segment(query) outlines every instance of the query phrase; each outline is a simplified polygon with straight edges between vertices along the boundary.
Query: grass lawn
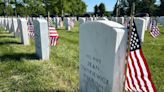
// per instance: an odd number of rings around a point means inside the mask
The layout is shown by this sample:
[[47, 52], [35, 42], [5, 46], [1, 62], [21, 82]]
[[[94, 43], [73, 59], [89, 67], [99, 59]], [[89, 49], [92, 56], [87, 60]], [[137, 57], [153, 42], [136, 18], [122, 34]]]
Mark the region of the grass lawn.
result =
[[[79, 37], [78, 26], [77, 24], [75, 28], [74, 28], [69, 32], [65, 31], [63, 27], [63, 29], [58, 29], [58, 30], [60, 37], [58, 46], [54, 47], [51, 47], [51, 53], [50, 60], [48, 61], [44, 61], [38, 60], [35, 56], [35, 48], [34, 44], [35, 44], [33, 40], [31, 40], [31, 45], [29, 46], [24, 46], [20, 44], [20, 39], [16, 38], [13, 38], [12, 34], [10, 34], [2, 29], [1, 27], [0, 32], [0, 92], [2, 91], [13, 92], [13, 91], [20, 92], [29, 91], [27, 92], [42, 91], [54, 91], [61, 92], [65, 91], [67, 92], [78, 91], [79, 89]], [[145, 36], [145, 40], [143, 44], [143, 51], [147, 59], [149, 66], [150, 70], [151, 68], [152, 77], [158, 92], [164, 92], [164, 57], [164, 27], [162, 27], [161, 30], [161, 35], [155, 39], [154, 39], [150, 36], [148, 32], [146, 32]]]

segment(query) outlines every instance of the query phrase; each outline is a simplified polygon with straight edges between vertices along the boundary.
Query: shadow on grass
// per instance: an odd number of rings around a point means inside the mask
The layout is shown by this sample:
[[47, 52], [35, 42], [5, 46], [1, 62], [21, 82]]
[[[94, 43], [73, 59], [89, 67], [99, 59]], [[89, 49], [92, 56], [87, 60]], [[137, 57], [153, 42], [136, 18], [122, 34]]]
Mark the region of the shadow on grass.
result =
[[0, 38], [14, 38], [14, 36], [10, 35], [1, 35]]
[[164, 34], [163, 30], [161, 33], [160, 31], [160, 34]]
[[0, 45], [6, 45], [9, 44], [7, 45], [14, 44], [23, 44], [21, 42], [11, 41], [7, 42], [0, 42]]
[[38, 60], [39, 58], [34, 54], [36, 53], [10, 53], [12, 54], [8, 54], [0, 56], [0, 62], [9, 61], [21, 61], [22, 59], [31, 60]]

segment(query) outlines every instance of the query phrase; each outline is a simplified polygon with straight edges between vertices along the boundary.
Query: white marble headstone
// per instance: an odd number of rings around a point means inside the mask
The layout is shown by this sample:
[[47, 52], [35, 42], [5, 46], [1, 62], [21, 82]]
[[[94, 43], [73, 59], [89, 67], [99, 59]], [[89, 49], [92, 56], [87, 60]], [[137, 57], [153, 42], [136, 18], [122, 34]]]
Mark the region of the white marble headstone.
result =
[[60, 28], [60, 18], [59, 17], [55, 17], [56, 28]]
[[20, 18], [19, 20], [18, 18], [18, 23], [20, 30], [21, 39], [21, 43], [23, 43], [25, 45], [29, 45], [30, 44], [29, 39], [28, 33], [27, 20], [24, 18]]
[[44, 60], [49, 60], [50, 50], [49, 44], [48, 25], [46, 20], [42, 19], [36, 19], [38, 20], [34, 20], [34, 28], [35, 32], [34, 30], [35, 34], [35, 41], [36, 55], [40, 58]]
[[117, 17], [117, 22], [121, 24], [124, 24], [124, 17]]
[[11, 27], [12, 23], [12, 19], [10, 18], [8, 18], [8, 29], [10, 33], [13, 32]]
[[71, 29], [71, 23], [70, 18], [67, 17], [65, 20], [66, 25], [65, 26], [67, 31], [70, 31]]
[[139, 37], [142, 42], [144, 41], [144, 35], [146, 30], [145, 29], [145, 23], [146, 21], [142, 18], [136, 18], [134, 19], [136, 24], [138, 35], [139, 33]]
[[85, 23], [85, 20], [87, 19], [83, 18], [79, 18], [79, 24], [81, 24]]
[[118, 23], [111, 21], [96, 21], [94, 22], [88, 22], [81, 25], [79, 29], [80, 33], [80, 37], [79, 41], [80, 45], [80, 92], [122, 92], [123, 90], [124, 69], [125, 56], [127, 44], [127, 32], [126, 28], [122, 25]]
[[13, 20], [13, 26], [14, 36], [16, 37], [17, 36], [17, 32], [16, 32], [18, 27], [18, 23], [16, 18], [13, 18], [12, 22]]
[[89, 17], [88, 19], [87, 17], [87, 21], [93, 21], [93, 17]]
[[146, 31], [148, 28], [148, 26], [150, 21], [150, 17], [143, 17], [145, 20], [145, 25]]
[[100, 17], [96, 20], [103, 20], [110, 21], [106, 18], [108, 17]]

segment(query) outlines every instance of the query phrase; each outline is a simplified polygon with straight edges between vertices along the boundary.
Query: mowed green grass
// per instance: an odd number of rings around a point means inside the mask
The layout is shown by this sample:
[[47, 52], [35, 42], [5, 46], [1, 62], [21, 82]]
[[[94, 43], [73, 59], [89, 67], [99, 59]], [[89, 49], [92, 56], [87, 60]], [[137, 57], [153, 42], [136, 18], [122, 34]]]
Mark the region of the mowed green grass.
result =
[[156, 87], [157, 91], [158, 92], [164, 92], [164, 27], [159, 27], [160, 29], [160, 35], [156, 38], [152, 38], [149, 33], [150, 32], [146, 32], [145, 35], [145, 40], [142, 46], [143, 52], [147, 60], [149, 66], [153, 81]]
[[20, 39], [16, 38], [13, 38], [13, 35], [6, 32], [1, 27], [0, 32], [0, 91], [11, 92], [15, 91], [22, 92], [28, 91], [29, 92], [43, 91], [48, 92], [48, 91], [63, 92], [63, 91], [70, 92], [77, 91], [79, 88], [79, 57], [78, 28], [76, 24], [76, 27], [71, 30], [71, 32], [67, 32], [64, 28], [58, 30], [60, 37], [59, 41], [58, 46], [54, 47], [51, 47], [51, 52], [50, 59], [51, 60], [47, 61], [38, 60], [35, 55], [35, 44], [33, 40], [31, 40], [31, 45], [29, 46], [24, 46], [20, 44]]
[[[31, 45], [29, 46], [24, 46], [20, 44], [20, 39], [16, 38], [13, 38], [12, 34], [8, 34], [10, 33], [4, 31], [4, 29], [0, 28], [0, 91], [13, 92], [13, 91], [20, 92], [29, 91], [27, 92], [36, 91], [44, 91], [46, 92], [51, 91], [64, 92], [62, 91], [69, 92], [78, 91], [79, 89], [79, 38], [78, 25], [77, 25], [69, 32], [68, 32], [63, 28], [58, 30], [60, 37], [58, 45], [55, 47], [51, 47], [51, 52], [50, 59], [51, 60], [47, 61], [38, 60], [35, 55], [35, 44], [33, 40], [31, 40]], [[150, 68], [153, 80], [158, 91], [159, 92], [164, 92], [164, 67], [164, 52], [163, 54], [164, 48], [164, 27], [162, 27], [161, 30], [161, 35], [159, 36], [155, 39], [150, 36], [148, 32], [146, 32], [145, 36], [145, 40], [142, 47]]]

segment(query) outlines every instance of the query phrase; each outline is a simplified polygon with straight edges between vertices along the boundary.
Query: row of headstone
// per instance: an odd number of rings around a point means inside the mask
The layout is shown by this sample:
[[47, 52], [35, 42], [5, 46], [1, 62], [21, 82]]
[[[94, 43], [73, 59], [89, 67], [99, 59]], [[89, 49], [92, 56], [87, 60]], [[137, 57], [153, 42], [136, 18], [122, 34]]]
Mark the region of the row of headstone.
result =
[[[35, 32], [34, 30], [35, 37], [35, 41], [36, 55], [40, 58], [44, 60], [48, 60], [49, 58], [49, 52], [50, 54], [49, 47], [49, 37], [48, 24], [46, 20], [45, 19], [41, 19], [38, 18], [34, 19], [34, 26]], [[30, 45], [29, 37], [28, 32], [27, 20], [28, 21], [26, 18], [0, 18], [0, 23], [1, 27], [4, 27], [8, 32], [13, 33], [14, 33], [15, 38], [16, 37], [20, 37], [21, 41], [22, 44], [25, 45]]]
[[[142, 42], [144, 41], [144, 35], [146, 30], [148, 30], [150, 21], [150, 17], [135, 17], [134, 20], [135, 18], [134, 22], [135, 21], [138, 33]], [[130, 22], [130, 17], [124, 17], [126, 18], [122, 17], [112, 17], [110, 18], [112, 22], [113, 21], [114, 21], [119, 23], [125, 26], [128, 26], [129, 20]]]
[[82, 24], [86, 22], [90, 22], [100, 20], [108, 20], [108, 18], [106, 17], [80, 17], [79, 20], [79, 24]]
[[[149, 23], [150, 19], [150, 17], [146, 17], [142, 18], [136, 17], [135, 20], [138, 32], [139, 35], [142, 42], [144, 41], [144, 36], [145, 32], [148, 28]], [[127, 27], [130, 20], [130, 17], [124, 17], [126, 18], [122, 17], [113, 17], [109, 18], [110, 20], [111, 18], [111, 21], [114, 21]], [[86, 22], [91, 22], [97, 20], [104, 20], [109, 21], [108, 19], [107, 17], [99, 17], [94, 20], [93, 21], [93, 17], [86, 18], [84, 17], [80, 17], [79, 19], [79, 23], [80, 25]]]

